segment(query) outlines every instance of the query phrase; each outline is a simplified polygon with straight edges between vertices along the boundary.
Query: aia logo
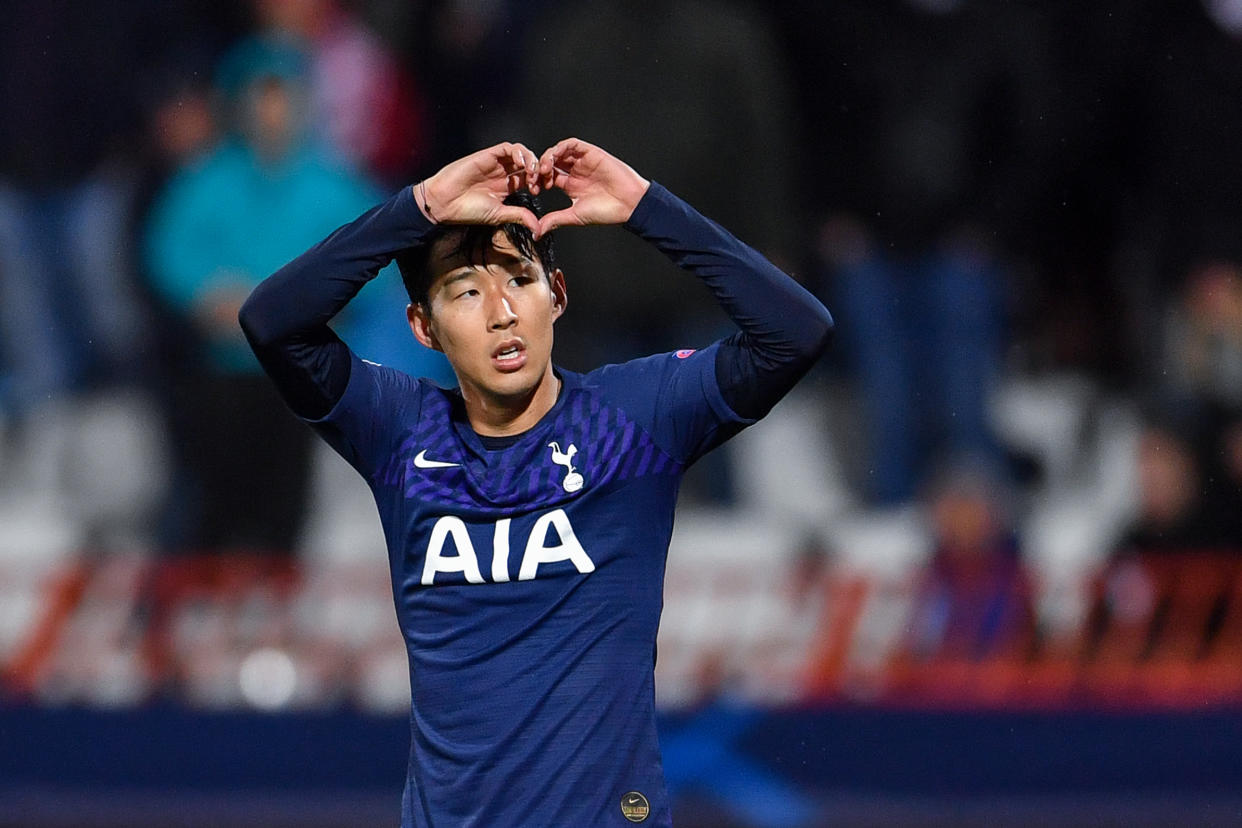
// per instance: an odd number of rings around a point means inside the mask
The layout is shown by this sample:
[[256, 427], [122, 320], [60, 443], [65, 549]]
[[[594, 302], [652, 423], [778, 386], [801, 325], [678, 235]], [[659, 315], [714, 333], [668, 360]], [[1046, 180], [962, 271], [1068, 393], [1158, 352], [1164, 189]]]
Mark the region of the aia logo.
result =
[[685, 359], [691, 355], [696, 352], [697, 349], [680, 349], [675, 352], [674, 356], [679, 359]]
[[[481, 557], [485, 564], [487, 545], [486, 529], [482, 525], [475, 530], [476, 539], [472, 539], [469, 526], [460, 517], [449, 515], [437, 518], [430, 532], [421, 581], [423, 586], [435, 586], [437, 574], [458, 574], [469, 584], [489, 583], [480, 564]], [[586, 575], [595, 571], [595, 565], [578, 539], [566, 513], [560, 508], [539, 516], [529, 531], [517, 578], [521, 582], [536, 579], [541, 565], [569, 562], [579, 574]], [[502, 518], [491, 526], [491, 554], [490, 583], [508, 583], [511, 579], [510, 559], [512, 518]]]

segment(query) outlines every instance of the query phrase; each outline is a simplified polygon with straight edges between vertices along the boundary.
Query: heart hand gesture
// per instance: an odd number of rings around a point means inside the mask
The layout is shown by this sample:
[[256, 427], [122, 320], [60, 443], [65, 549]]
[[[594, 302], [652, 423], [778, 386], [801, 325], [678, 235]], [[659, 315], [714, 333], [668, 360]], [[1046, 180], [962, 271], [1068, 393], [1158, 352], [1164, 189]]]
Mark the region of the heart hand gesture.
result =
[[[446, 166], [413, 189], [420, 208], [432, 220], [439, 223], [496, 225], [517, 222], [531, 229], [536, 238], [560, 226], [618, 224], [627, 221], [650, 184], [628, 165], [596, 146], [572, 137], [559, 142], [537, 158], [523, 144], [506, 142], [471, 154]], [[524, 188], [537, 195], [541, 190], [560, 189], [572, 200], [570, 207], [547, 214], [540, 219], [524, 207], [504, 204], [505, 198]]]
[[606, 224], [620, 224], [627, 221], [649, 186], [649, 182], [626, 164], [598, 147], [575, 138], [567, 138], [546, 150], [539, 159], [536, 180], [532, 187], [532, 193], [542, 189], [562, 189], [572, 200], [571, 206], [545, 215], [539, 221], [539, 235], [561, 226]]

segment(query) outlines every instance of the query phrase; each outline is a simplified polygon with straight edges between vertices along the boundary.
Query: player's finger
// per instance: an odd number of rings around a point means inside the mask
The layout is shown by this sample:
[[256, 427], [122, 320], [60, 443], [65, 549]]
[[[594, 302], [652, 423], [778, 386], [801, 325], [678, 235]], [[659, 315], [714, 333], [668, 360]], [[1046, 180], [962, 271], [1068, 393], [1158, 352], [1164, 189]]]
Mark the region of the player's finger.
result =
[[560, 141], [545, 151], [541, 159], [541, 172], [545, 175], [550, 175], [554, 167], [565, 167], [564, 159], [571, 158], [579, 139], [567, 138]]
[[509, 142], [503, 142], [494, 146], [489, 150], [489, 154], [494, 162], [508, 174], [511, 174], [515, 170], [514, 157], [514, 146]]
[[537, 168], [540, 185], [546, 189], [551, 188], [555, 186], [555, 168], [556, 150], [559, 144], [548, 148], [543, 152], [539, 159], [538, 168]]
[[534, 176], [538, 161], [538, 156], [522, 143], [519, 142], [514, 144], [521, 167], [528, 176]]
[[515, 150], [514, 156], [515, 161], [519, 166], [520, 176], [517, 189], [525, 187], [533, 193], [537, 193], [539, 189], [539, 181], [537, 173], [539, 157], [521, 142], [512, 144]]
[[514, 176], [516, 172], [513, 160], [514, 153], [512, 144], [508, 142], [502, 142], [491, 147], [486, 152], [491, 163], [489, 169], [479, 171], [488, 178], [504, 178], [506, 187], [511, 193], [515, 188]]
[[559, 157], [569, 153], [573, 153], [578, 151], [582, 143], [579, 138], [569, 137], [559, 141], [553, 148], [555, 156]]
[[545, 150], [539, 159], [536, 170], [538, 184], [541, 189], [553, 189], [563, 185], [565, 178], [564, 171], [556, 168], [556, 150], [559, 144]]
[[564, 168], [571, 168], [575, 162], [585, 154], [589, 146], [584, 142], [579, 139], [571, 137], [563, 140], [558, 144], [557, 158], [558, 162], [557, 166]]
[[520, 224], [528, 228], [536, 238], [540, 235], [540, 223], [535, 214], [526, 208], [513, 205], [506, 205], [497, 209], [494, 215], [495, 224], [506, 224], [511, 223]]
[[509, 175], [508, 184], [510, 192], [515, 192], [522, 188], [522, 179], [525, 166], [521, 148], [515, 144], [510, 145], [509, 170]]
[[524, 171], [527, 165], [526, 161], [530, 153], [523, 145], [511, 142], [504, 142], [492, 148], [494, 159], [505, 172], [510, 175], [519, 173]]
[[556, 143], [544, 154], [544, 158], [548, 159], [548, 175], [550, 179], [555, 173], [555, 171], [561, 163], [561, 159], [565, 153], [565, 142], [561, 141]]
[[571, 207], [570, 208], [554, 211], [543, 216], [538, 222], [537, 238], [562, 226], [577, 224], [581, 223], [573, 212]]

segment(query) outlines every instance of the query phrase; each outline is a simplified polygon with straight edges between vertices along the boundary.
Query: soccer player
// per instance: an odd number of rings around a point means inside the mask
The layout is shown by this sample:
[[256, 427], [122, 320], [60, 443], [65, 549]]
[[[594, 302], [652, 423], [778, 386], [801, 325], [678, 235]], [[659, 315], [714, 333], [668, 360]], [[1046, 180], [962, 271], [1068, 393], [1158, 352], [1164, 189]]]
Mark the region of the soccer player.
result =
[[[826, 345], [833, 323], [824, 306], [764, 258], [665, 190], [595, 145], [567, 138], [538, 156], [519, 143], [504, 143], [462, 158], [344, 226], [259, 285], [241, 310], [241, 323], [253, 348], [289, 405], [365, 477], [373, 491], [385, 531], [396, 609], [410, 660], [412, 742], [402, 809], [402, 826], [546, 826], [671, 825], [654, 720], [653, 671], [665, 564], [680, 476], [696, 459], [766, 413], [810, 367]], [[566, 280], [554, 262], [550, 232], [559, 226], [621, 223], [704, 281], [742, 330], [705, 348], [660, 354], [577, 375], [551, 363], [554, 323], [567, 307]], [[447, 355], [460, 385], [448, 390], [356, 357], [326, 324], [370, 278], [395, 257], [410, 295], [407, 315], [415, 338]], [[552, 187], [565, 191], [572, 206], [541, 216], [532, 195]]]

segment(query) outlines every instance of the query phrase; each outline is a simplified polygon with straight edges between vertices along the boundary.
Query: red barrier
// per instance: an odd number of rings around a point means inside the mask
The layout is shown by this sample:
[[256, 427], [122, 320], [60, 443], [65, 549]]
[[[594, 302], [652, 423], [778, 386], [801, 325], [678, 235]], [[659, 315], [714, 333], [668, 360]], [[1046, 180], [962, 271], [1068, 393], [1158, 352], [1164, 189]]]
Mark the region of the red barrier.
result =
[[[709, 585], [669, 580], [669, 603], [706, 600], [726, 611], [742, 596], [763, 588], [801, 614], [804, 635], [779, 639], [782, 629], [758, 630], [753, 645], [740, 644], [728, 670], [750, 672], [744, 688], [773, 689], [769, 703], [886, 702], [931, 707], [1162, 707], [1180, 709], [1242, 704], [1242, 555], [1229, 551], [1191, 551], [1178, 555], [1138, 555], [1110, 563], [1083, 585], [1089, 606], [1081, 624], [1053, 632], [1039, 622], [1039, 590], [1022, 570], [961, 588], [928, 571], [892, 581], [827, 570], [806, 585], [823, 600], [790, 597], [779, 578], [762, 587], [743, 577]], [[20, 696], [40, 693], [47, 681], [60, 681], [51, 694], [95, 680], [92, 669], [64, 671], [83, 653], [106, 664], [107, 655], [72, 637], [96, 629], [91, 623], [113, 597], [132, 618], [115, 623], [118, 634], [101, 638], [101, 646], [137, 652], [143, 686], [133, 698], [162, 694], [209, 703], [201, 693], [257, 648], [278, 648], [311, 674], [312, 689], [297, 703], [328, 706], [359, 694], [388, 672], [359, 675], [372, 657], [400, 657], [400, 642], [384, 607], [390, 600], [382, 574], [323, 571], [315, 582], [294, 561], [246, 556], [203, 556], [125, 564], [121, 581], [107, 560], [81, 563], [39, 583], [38, 611], [0, 668], [0, 687]], [[694, 665], [710, 662], [718, 643], [683, 621], [667, 652], [688, 667], [677, 678], [709, 696], [712, 670], [694, 672]]]

